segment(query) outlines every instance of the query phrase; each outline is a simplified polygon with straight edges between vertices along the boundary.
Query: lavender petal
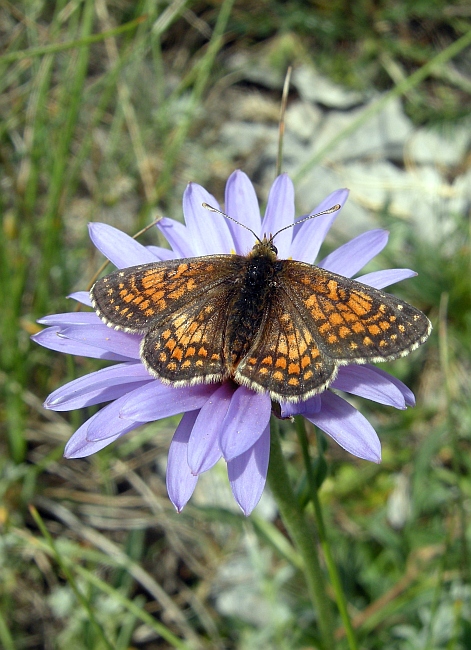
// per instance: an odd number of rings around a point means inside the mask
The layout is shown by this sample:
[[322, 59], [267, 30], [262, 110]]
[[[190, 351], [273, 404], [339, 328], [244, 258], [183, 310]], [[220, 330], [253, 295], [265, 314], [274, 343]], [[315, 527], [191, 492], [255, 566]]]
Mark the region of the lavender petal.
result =
[[316, 258], [327, 233], [340, 212], [348, 197], [349, 191], [345, 188], [332, 193], [313, 210], [310, 214], [316, 214], [334, 206], [340, 203], [340, 209], [334, 213], [314, 218], [296, 227], [290, 251], [291, 258], [312, 264]]
[[146, 247], [156, 258], [162, 261], [167, 260], [171, 260], [175, 259], [179, 257], [175, 252], [169, 249], [157, 246], [150, 245]]
[[342, 366], [339, 370], [338, 375], [332, 384], [332, 388], [350, 393], [376, 402], [382, 404], [391, 406], [402, 410], [406, 409], [406, 405], [404, 397], [401, 391], [390, 380], [386, 372], [382, 375], [378, 374], [372, 366], [361, 365], [363, 366], [349, 365], [351, 366]]
[[191, 469], [194, 474], [199, 474], [209, 469], [221, 458], [222, 454], [219, 445], [219, 437], [234, 391], [228, 383], [224, 382], [211, 396], [202, 407], [194, 425], [188, 446], [188, 463]]
[[405, 279], [417, 276], [417, 273], [408, 269], [388, 269], [385, 270], [373, 272], [357, 277], [356, 280], [364, 284], [378, 289], [382, 289]]
[[121, 418], [120, 410], [124, 402], [130, 399], [139, 399], [139, 395], [146, 390], [149, 384], [145, 385], [132, 390], [101, 409], [90, 423], [87, 432], [87, 440], [92, 441], [104, 440], [115, 436], [116, 431], [127, 428], [131, 422], [135, 424], [133, 428], [141, 424], [150, 421], [144, 415], [134, 418], [134, 420]]
[[90, 307], [92, 307], [90, 296], [88, 291], [79, 291], [71, 293], [66, 297], [72, 299], [73, 299], [79, 302], [80, 303]]
[[192, 495], [198, 480], [198, 476], [192, 473], [187, 461], [187, 454], [188, 442], [193, 426], [198, 415], [198, 410], [185, 413], [182, 418], [179, 425], [176, 430], [169, 448], [166, 478], [167, 489], [169, 497], [177, 511], [180, 513]]
[[77, 341], [69, 339], [63, 336], [60, 327], [50, 327], [32, 336], [31, 339], [38, 344], [49, 349], [72, 355], [115, 361], [130, 361], [127, 357]]
[[360, 458], [379, 463], [381, 459], [381, 444], [375, 431], [366, 418], [347, 402], [340, 397], [329, 391], [325, 391], [321, 396], [322, 402], [322, 410], [318, 413], [304, 416], [335, 440], [338, 444], [350, 453]]
[[389, 234], [386, 230], [376, 229], [364, 233], [351, 240], [338, 248], [320, 262], [318, 266], [347, 277], [351, 277], [380, 252], [387, 244]]
[[118, 354], [122, 357], [129, 359], [140, 359], [140, 344], [143, 336], [119, 331], [113, 329], [100, 322], [95, 325], [89, 326], [72, 325], [61, 330], [61, 335], [66, 338], [94, 347]]
[[267, 393], [256, 393], [247, 388], [240, 386], [234, 393], [224, 421], [219, 442], [221, 450], [226, 461], [231, 460], [252, 447], [263, 432], [269, 421], [271, 410], [271, 402]]
[[57, 326], [62, 327], [65, 325], [85, 325], [89, 326], [100, 325], [101, 322], [95, 312], [67, 312], [69, 313], [64, 313], [49, 315], [43, 317], [37, 320], [38, 323], [50, 326]]
[[[65, 411], [115, 399], [111, 390], [119, 387], [128, 388], [124, 392], [132, 390], [136, 382], [148, 382], [153, 380], [142, 363], [124, 363], [114, 365], [91, 373], [67, 383], [49, 395], [44, 405], [46, 408], [58, 411]], [[88, 401], [92, 398], [92, 402]]]
[[400, 391], [404, 399], [406, 406], [415, 406], [415, 402], [416, 403], [414, 394], [402, 381], [391, 375], [385, 371], [375, 366], [367, 363], [364, 367], [370, 368], [377, 376], [384, 377]]
[[71, 437], [65, 446], [64, 457], [68, 459], [81, 458], [94, 454], [110, 444], [120, 437], [138, 426], [138, 424], [128, 422], [114, 432], [114, 435], [104, 440], [94, 441], [87, 440], [87, 433], [89, 426], [99, 414], [95, 414], [80, 427]]
[[89, 229], [90, 237], [96, 247], [118, 268], [124, 268], [159, 261], [148, 249], [130, 236], [111, 226], [103, 223], [96, 222], [89, 224]]
[[172, 219], [166, 218], [164, 217], [156, 224], [158, 228], [165, 237], [177, 257], [182, 258], [187, 258], [196, 255], [196, 253], [192, 246], [190, 235], [187, 228], [182, 224]]
[[264, 489], [266, 481], [270, 449], [270, 434], [269, 425], [267, 425], [261, 435], [252, 447], [240, 455], [229, 461], [227, 465], [229, 479], [234, 497], [246, 516], [250, 514], [259, 501]]
[[[228, 215], [246, 226], [259, 235], [261, 226], [259, 205], [253, 185], [247, 175], [240, 170], [236, 170], [229, 177], [226, 184], [225, 193], [225, 210]], [[235, 247], [235, 252], [241, 255], [245, 255], [253, 248], [255, 241], [254, 236], [246, 229], [233, 222], [229, 221], [229, 228], [232, 234]]]
[[123, 402], [121, 406], [120, 417], [124, 419], [147, 421], [155, 420], [185, 412], [200, 409], [211, 396], [217, 386], [216, 384], [202, 384], [175, 388], [169, 385], [162, 384], [159, 380], [155, 380], [138, 395], [130, 394], [128, 400]]
[[312, 414], [320, 412], [321, 406], [321, 399], [320, 395], [315, 395], [299, 403], [283, 402], [280, 404], [281, 408], [281, 416], [284, 418], [292, 417], [298, 415], [303, 415], [307, 412]]
[[[263, 235], [273, 235], [284, 227], [294, 223], [295, 212], [294, 195], [294, 187], [292, 182], [286, 174], [282, 174], [276, 178], [270, 189], [265, 216], [262, 222], [262, 227], [261, 231]], [[277, 235], [275, 244], [278, 252], [278, 256], [282, 259], [289, 257], [290, 253], [290, 247], [293, 236], [293, 228], [289, 228]]]
[[216, 199], [201, 186], [195, 183], [189, 183], [184, 193], [183, 200], [183, 210], [186, 224], [192, 243], [193, 248], [197, 255], [208, 255], [218, 253], [230, 253], [234, 245], [227, 221], [222, 215], [207, 210], [202, 204], [206, 203], [215, 208], [220, 209]]

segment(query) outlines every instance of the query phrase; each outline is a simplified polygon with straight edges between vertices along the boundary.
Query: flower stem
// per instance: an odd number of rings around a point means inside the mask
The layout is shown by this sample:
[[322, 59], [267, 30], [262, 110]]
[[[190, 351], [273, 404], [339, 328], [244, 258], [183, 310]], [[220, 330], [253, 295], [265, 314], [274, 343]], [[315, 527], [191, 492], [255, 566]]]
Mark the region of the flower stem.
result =
[[315, 537], [306, 520], [304, 513], [299, 504], [289, 479], [284, 457], [282, 452], [277, 422], [272, 418], [271, 432], [270, 459], [268, 471], [268, 482], [278, 506], [281, 517], [286, 528], [297, 548], [304, 562], [306, 580], [311, 600], [317, 612], [317, 620], [321, 637], [325, 650], [332, 650], [335, 646], [333, 631], [333, 620], [331, 610], [330, 601], [325, 589], [325, 584], [318, 557]]
[[[318, 494], [318, 487], [310, 455], [304, 420], [299, 416], [295, 418], [296, 428], [302, 451], [306, 470], [310, 496], [314, 508], [317, 526], [320, 543], [322, 548], [330, 579], [335, 595], [337, 605], [344, 627], [350, 650], [358, 650], [358, 646], [352, 624], [348, 612], [346, 599], [342, 587], [338, 571], [332, 556], [329, 542], [327, 536], [320, 502]], [[319, 454], [323, 454], [319, 437], [318, 436], [318, 444]]]

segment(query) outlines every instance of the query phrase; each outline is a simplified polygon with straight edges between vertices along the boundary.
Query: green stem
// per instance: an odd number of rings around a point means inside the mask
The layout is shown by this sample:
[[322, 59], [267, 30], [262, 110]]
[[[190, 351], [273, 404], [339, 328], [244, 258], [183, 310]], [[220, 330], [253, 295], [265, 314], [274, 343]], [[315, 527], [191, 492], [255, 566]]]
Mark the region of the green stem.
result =
[[276, 501], [283, 522], [290, 536], [297, 548], [304, 562], [305, 574], [311, 600], [317, 612], [317, 619], [324, 650], [332, 650], [335, 646], [333, 631], [333, 623], [330, 602], [325, 589], [325, 584], [318, 557], [315, 537], [307, 522], [303, 511], [298, 502], [289, 479], [280, 441], [277, 422], [272, 417], [270, 455], [270, 461], [268, 471], [268, 483]]
[[[316, 521], [320, 543], [322, 548], [330, 579], [335, 595], [337, 605], [344, 627], [350, 650], [358, 650], [358, 646], [352, 624], [348, 612], [346, 599], [342, 587], [338, 571], [332, 556], [329, 542], [327, 538], [326, 530], [323, 518], [322, 510], [318, 494], [318, 488], [314, 471], [309, 452], [309, 445], [306, 434], [305, 425], [302, 417], [295, 417], [297, 435], [301, 446], [308, 481], [310, 497], [314, 507]], [[319, 454], [323, 453], [319, 444]]]

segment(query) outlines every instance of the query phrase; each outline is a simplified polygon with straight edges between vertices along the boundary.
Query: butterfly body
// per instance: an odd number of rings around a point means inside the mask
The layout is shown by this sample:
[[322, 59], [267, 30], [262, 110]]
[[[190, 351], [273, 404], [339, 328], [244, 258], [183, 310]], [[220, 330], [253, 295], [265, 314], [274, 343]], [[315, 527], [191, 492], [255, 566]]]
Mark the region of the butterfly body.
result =
[[224, 341], [226, 367], [230, 373], [234, 373], [241, 359], [247, 354], [253, 341], [263, 322], [266, 312], [266, 308], [275, 297], [276, 277], [281, 265], [276, 263], [276, 253], [266, 239], [260, 244], [256, 246], [248, 257], [236, 256], [240, 267], [240, 273], [235, 281], [233, 300], [229, 303], [227, 325]]
[[422, 312], [393, 296], [315, 266], [293, 260], [279, 260], [270, 237], [256, 243], [249, 255], [214, 255], [152, 263], [117, 271], [97, 281], [91, 291], [92, 303], [98, 315], [108, 326], [129, 332], [144, 334], [141, 346], [141, 357], [149, 372], [163, 381], [178, 386], [229, 380], [258, 391], [267, 391], [275, 401], [300, 401], [322, 391], [332, 383], [341, 365], [391, 360], [409, 353], [425, 341], [431, 330], [431, 324]]

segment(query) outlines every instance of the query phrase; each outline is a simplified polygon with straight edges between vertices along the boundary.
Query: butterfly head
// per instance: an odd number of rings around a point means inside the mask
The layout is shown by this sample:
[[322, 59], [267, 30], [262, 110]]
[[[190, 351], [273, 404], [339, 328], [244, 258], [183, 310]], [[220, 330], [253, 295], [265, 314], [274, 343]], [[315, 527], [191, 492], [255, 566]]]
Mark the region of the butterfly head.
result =
[[230, 220], [249, 231], [253, 234], [257, 241], [252, 250], [249, 256], [251, 257], [264, 256], [269, 258], [275, 260], [278, 252], [277, 249], [273, 243], [274, 238], [281, 232], [313, 218], [327, 214], [330, 214], [341, 209], [341, 205], [337, 204], [328, 209], [315, 214], [311, 214], [282, 228], [273, 234], [263, 236], [261, 240], [256, 233], [250, 228], [223, 212], [213, 207], [206, 203], [203, 203], [202, 206], [212, 212], [217, 213]]
[[261, 240], [255, 234], [257, 240], [252, 250], [249, 255], [250, 258], [257, 257], [265, 257], [273, 261], [277, 259], [278, 250], [277, 249], [273, 242], [274, 236], [270, 235], [269, 238], [266, 234]]

